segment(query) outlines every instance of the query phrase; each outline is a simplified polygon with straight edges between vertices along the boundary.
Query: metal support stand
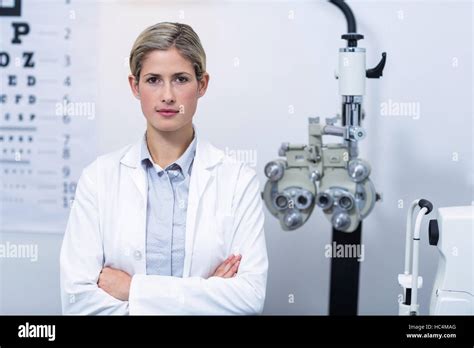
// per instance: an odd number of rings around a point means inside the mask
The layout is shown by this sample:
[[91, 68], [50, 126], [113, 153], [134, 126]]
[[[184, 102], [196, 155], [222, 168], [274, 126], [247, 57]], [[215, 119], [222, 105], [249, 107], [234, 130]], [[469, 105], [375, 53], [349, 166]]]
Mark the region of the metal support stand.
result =
[[[357, 315], [358, 305], [359, 278], [360, 268], [360, 263], [357, 256], [353, 254], [353, 257], [332, 257], [331, 262], [330, 290], [329, 315]], [[342, 245], [345, 250], [345, 245], [351, 245], [351, 250], [359, 250], [361, 243], [361, 239], [362, 221], [355, 231], [351, 233], [342, 232], [333, 228], [332, 240], [334, 245]]]

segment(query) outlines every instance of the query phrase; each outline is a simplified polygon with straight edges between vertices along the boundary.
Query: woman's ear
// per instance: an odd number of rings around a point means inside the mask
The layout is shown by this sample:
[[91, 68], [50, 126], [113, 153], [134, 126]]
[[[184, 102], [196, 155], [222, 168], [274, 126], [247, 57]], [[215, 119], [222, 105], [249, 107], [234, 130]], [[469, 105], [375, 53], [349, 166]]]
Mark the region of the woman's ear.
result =
[[210, 76], [207, 72], [205, 73], [204, 73], [201, 80], [199, 81], [198, 82], [198, 98], [203, 97], [206, 92], [209, 83], [210, 77]]
[[128, 77], [129, 82], [130, 86], [131, 89], [134, 96], [138, 99], [140, 99], [140, 95], [138, 87], [138, 82], [135, 77], [134, 75], [130, 74]]

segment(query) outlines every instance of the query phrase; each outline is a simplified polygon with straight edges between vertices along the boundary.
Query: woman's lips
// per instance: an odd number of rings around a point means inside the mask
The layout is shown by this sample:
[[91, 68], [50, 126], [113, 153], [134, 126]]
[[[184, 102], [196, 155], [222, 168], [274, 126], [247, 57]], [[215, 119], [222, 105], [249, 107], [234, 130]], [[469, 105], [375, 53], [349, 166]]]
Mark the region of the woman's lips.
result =
[[163, 110], [158, 110], [158, 113], [163, 116], [166, 117], [171, 117], [175, 115], [179, 112], [178, 110], [174, 110], [162, 109]]

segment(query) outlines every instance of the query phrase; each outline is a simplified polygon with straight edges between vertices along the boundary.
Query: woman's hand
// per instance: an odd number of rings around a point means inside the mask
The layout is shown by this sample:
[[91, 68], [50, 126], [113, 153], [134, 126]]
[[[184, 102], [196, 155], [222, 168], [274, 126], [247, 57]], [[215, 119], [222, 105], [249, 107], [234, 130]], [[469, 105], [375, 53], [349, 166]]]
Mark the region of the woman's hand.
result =
[[240, 261], [242, 257], [241, 255], [231, 255], [220, 265], [219, 265], [212, 276], [227, 278], [235, 277], [237, 274], [238, 268], [240, 264]]
[[108, 267], [104, 267], [99, 276], [98, 282], [98, 286], [110, 295], [120, 300], [124, 301], [128, 301], [131, 282], [131, 276], [125, 272], [115, 269]]

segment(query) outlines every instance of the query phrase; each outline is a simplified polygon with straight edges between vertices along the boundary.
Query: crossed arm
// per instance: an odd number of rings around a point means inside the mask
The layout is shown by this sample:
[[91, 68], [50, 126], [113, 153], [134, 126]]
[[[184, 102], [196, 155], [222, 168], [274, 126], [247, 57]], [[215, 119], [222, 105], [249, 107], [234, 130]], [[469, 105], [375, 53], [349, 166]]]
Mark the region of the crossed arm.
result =
[[[106, 267], [101, 270], [97, 284], [99, 288], [100, 288], [110, 295], [119, 300], [128, 302], [132, 277], [122, 270]], [[241, 255], [231, 255], [220, 265], [217, 268], [211, 277], [233, 278], [237, 275], [239, 264], [240, 266]]]

